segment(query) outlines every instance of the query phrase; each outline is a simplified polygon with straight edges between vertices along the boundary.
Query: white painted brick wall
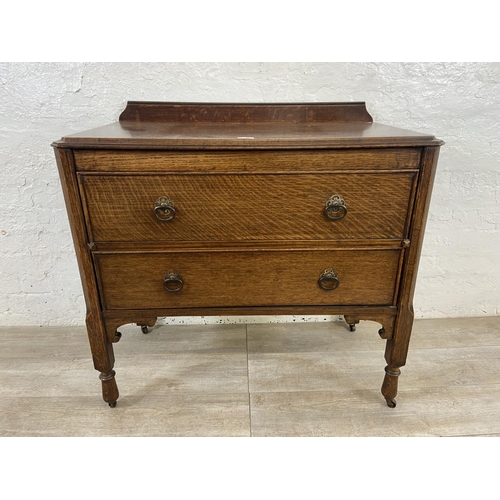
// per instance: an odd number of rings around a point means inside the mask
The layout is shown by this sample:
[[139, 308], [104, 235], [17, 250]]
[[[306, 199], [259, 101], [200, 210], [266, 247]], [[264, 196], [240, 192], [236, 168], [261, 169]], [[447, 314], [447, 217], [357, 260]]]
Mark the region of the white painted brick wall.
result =
[[[83, 324], [85, 310], [81, 287], [51, 143], [64, 135], [102, 125], [117, 119], [127, 100], [210, 101], [253, 102], [365, 101], [375, 121], [436, 135], [447, 143], [442, 149], [426, 234], [415, 300], [416, 317], [445, 317], [499, 315], [500, 278], [500, 64], [418, 63], [217, 63], [107, 64], [95, 63], [29, 64], [1, 63], [0, 68], [0, 158], [2, 170], [0, 185], [0, 325], [48, 325]], [[207, 321], [242, 321], [241, 317], [208, 319]], [[274, 318], [298, 321], [331, 318]], [[197, 322], [201, 319], [179, 318], [175, 322]], [[249, 321], [260, 321], [264, 318], [248, 318]]]

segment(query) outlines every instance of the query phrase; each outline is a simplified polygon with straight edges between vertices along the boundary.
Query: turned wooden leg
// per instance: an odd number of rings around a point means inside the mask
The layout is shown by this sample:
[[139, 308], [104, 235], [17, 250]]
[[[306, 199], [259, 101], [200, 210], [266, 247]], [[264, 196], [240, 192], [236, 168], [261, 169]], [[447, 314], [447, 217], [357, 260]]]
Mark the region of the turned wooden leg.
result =
[[107, 342], [105, 347], [106, 355], [97, 367], [94, 361], [96, 368], [100, 373], [99, 378], [102, 384], [102, 392], [103, 400], [108, 403], [110, 407], [115, 408], [119, 394], [119, 393], [115, 378], [115, 371], [113, 370], [114, 362], [114, 358], [113, 347], [111, 343]]
[[388, 339], [386, 343], [385, 357], [387, 364], [385, 371], [385, 375], [382, 386], [381, 391], [386, 400], [388, 406], [392, 408], [396, 406], [396, 398], [398, 387], [398, 378], [400, 374], [400, 367], [405, 366], [413, 322], [413, 310], [410, 308], [400, 310], [396, 319], [392, 338]]
[[396, 407], [396, 402], [395, 398], [397, 394], [398, 378], [401, 372], [400, 372], [399, 368], [392, 367], [390, 366], [386, 366], [385, 371], [386, 372], [383, 383], [381, 391], [386, 400], [388, 406], [392, 408]]
[[111, 372], [106, 374], [102, 372], [99, 376], [102, 383], [102, 392], [104, 401], [108, 402], [109, 406], [113, 408], [116, 407], [118, 396], [119, 398], [119, 393], [115, 379], [115, 371], [111, 369]]
[[94, 366], [96, 370], [100, 372], [99, 378], [102, 384], [102, 393], [104, 401], [108, 403], [110, 407], [115, 407], [119, 394], [115, 378], [115, 372], [113, 369], [115, 361], [112, 342], [107, 337], [104, 323], [100, 317], [89, 315], [86, 320], [88, 337], [91, 349]]

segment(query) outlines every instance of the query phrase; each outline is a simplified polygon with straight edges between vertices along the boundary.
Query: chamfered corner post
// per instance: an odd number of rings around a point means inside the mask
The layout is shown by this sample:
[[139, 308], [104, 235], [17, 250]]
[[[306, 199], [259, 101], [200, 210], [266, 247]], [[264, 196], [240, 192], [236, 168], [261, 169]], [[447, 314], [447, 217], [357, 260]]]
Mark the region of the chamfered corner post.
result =
[[107, 337], [103, 320], [100, 314], [96, 314], [89, 310], [86, 320], [87, 331], [91, 350], [94, 367], [99, 373], [99, 379], [101, 379], [103, 400], [111, 407], [115, 407], [119, 396], [119, 392], [115, 378], [114, 363], [115, 361], [114, 356], [113, 345]]
[[96, 278], [93, 267], [91, 249], [89, 244], [81, 200], [75, 168], [74, 156], [72, 150], [53, 144], [63, 193], [66, 206], [77, 259], [87, 311], [86, 320], [87, 330], [94, 366], [100, 373], [99, 377], [102, 383], [103, 398], [111, 407], [115, 407], [119, 394], [115, 379], [113, 347], [111, 341], [107, 338], [105, 324], [102, 316], [101, 307]]
[[386, 400], [388, 406], [392, 408], [396, 407], [396, 399], [398, 387], [398, 378], [401, 372], [400, 368], [405, 365], [409, 346], [413, 321], [414, 317], [412, 307], [400, 309], [396, 318], [393, 337], [386, 341], [385, 359], [387, 363], [381, 391]]
[[394, 408], [396, 404], [396, 398], [398, 386], [398, 378], [400, 374], [400, 368], [405, 365], [409, 346], [414, 317], [413, 303], [418, 267], [427, 217], [440, 147], [436, 146], [422, 148], [419, 177], [420, 177], [413, 210], [412, 225], [409, 229], [409, 243], [404, 250], [404, 256], [405, 264], [400, 286], [397, 314], [392, 337], [386, 341], [385, 359], [387, 363], [381, 391], [389, 407]]

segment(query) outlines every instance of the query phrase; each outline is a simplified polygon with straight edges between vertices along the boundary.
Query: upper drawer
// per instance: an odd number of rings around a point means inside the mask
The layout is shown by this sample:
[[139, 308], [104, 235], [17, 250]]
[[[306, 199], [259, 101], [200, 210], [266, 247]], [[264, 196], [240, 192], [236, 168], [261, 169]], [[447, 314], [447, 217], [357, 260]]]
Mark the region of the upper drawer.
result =
[[113, 150], [74, 150], [76, 169], [84, 171], [124, 172], [199, 172], [254, 172], [295, 172], [299, 171], [328, 172], [343, 170], [382, 170], [415, 169], [419, 168], [421, 148], [390, 148], [386, 149], [308, 150], [284, 151], [208, 151], [200, 152], [178, 151], [135, 151]]
[[[238, 174], [230, 175], [210, 174], [188, 175], [100, 175], [94, 174], [78, 175], [91, 241], [225, 241], [270, 240], [397, 239], [405, 237], [409, 212], [413, 197], [416, 172], [394, 172], [390, 173], [309, 174]], [[161, 197], [168, 197], [174, 203], [175, 215], [170, 221], [160, 221], [157, 216], [164, 217], [157, 201]], [[335, 220], [331, 220], [325, 212], [327, 201], [336, 194], [345, 207], [333, 207], [329, 213]]]

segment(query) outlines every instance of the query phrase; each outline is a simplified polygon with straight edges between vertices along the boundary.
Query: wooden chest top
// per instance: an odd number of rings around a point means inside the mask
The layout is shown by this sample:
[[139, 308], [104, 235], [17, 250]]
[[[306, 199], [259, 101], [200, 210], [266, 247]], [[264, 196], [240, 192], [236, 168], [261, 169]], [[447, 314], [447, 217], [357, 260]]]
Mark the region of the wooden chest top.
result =
[[58, 147], [85, 148], [206, 149], [364, 148], [369, 147], [433, 146], [443, 144], [433, 136], [374, 123], [363, 102], [343, 103], [270, 104], [234, 104], [212, 103], [198, 104], [150, 102], [138, 102], [130, 101], [117, 122], [84, 132], [67, 136], [55, 143]]

